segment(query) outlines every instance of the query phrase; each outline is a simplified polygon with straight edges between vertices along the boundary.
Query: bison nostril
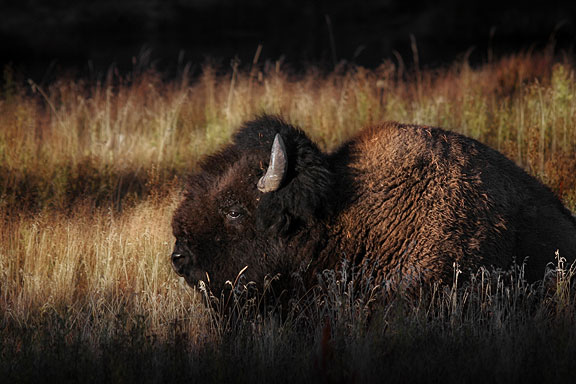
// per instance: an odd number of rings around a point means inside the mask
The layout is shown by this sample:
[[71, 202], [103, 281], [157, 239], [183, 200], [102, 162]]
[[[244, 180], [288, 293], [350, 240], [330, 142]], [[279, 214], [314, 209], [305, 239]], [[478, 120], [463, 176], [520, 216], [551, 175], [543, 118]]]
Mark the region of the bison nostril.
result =
[[183, 258], [183, 255], [180, 253], [172, 253], [171, 258], [173, 262], [182, 258]]

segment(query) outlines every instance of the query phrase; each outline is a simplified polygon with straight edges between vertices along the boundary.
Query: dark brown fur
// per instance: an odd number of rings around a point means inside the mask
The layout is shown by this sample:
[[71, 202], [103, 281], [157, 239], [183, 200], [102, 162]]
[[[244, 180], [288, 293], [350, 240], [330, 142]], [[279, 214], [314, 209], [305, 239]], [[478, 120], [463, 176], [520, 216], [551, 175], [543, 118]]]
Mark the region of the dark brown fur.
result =
[[[551, 191], [498, 152], [472, 139], [437, 128], [388, 123], [366, 129], [331, 155], [324, 154], [299, 130], [274, 117], [265, 116], [245, 124], [235, 137], [235, 143], [205, 161], [200, 172], [192, 177], [184, 199], [174, 216], [175, 252], [174, 268], [192, 285], [209, 275], [213, 286], [219, 289], [227, 279], [232, 281], [246, 265], [246, 279], [262, 282], [265, 275], [280, 274], [287, 283], [294, 272], [300, 272], [310, 285], [318, 272], [335, 267], [344, 259], [357, 266], [365, 265], [374, 272], [375, 282], [393, 288], [400, 285], [410, 287], [435, 281], [450, 281], [455, 262], [465, 271], [473, 271], [482, 266], [510, 267], [514, 259], [521, 263], [527, 258], [526, 277], [532, 281], [542, 277], [547, 263], [554, 262], [555, 249], [570, 261], [576, 256], [576, 221]], [[280, 133], [286, 143], [289, 165], [288, 174], [279, 190], [268, 193], [259, 192], [255, 185], [268, 166], [271, 143], [276, 133]]]

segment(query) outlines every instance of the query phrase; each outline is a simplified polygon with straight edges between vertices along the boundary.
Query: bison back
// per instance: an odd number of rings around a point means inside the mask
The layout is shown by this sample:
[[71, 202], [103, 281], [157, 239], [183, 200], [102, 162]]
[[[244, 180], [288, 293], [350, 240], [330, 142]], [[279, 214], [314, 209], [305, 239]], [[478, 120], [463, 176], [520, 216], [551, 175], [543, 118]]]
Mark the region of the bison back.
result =
[[437, 128], [387, 123], [366, 130], [339, 149], [332, 157], [335, 173], [341, 175], [341, 210], [334, 223], [334, 230], [341, 239], [339, 248], [336, 253], [353, 259], [356, 264], [378, 265], [374, 269], [378, 282], [414, 284], [434, 280], [448, 281], [452, 278], [456, 262], [461, 270], [475, 271], [482, 266], [509, 268], [514, 261], [521, 263], [527, 260], [526, 277], [530, 280], [542, 278], [546, 263], [553, 262], [556, 249], [571, 262], [576, 255], [576, 222], [569, 212], [548, 188], [529, 175], [500, 153], [470, 138]]

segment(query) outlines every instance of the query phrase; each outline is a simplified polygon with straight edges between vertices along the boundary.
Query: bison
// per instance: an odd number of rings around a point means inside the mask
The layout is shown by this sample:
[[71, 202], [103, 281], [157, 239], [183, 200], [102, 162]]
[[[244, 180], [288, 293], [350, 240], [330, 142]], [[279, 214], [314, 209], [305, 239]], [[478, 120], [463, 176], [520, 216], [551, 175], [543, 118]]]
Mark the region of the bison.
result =
[[375, 283], [390, 287], [412, 287], [431, 282], [451, 282], [456, 262], [462, 270], [473, 271], [484, 265], [508, 269], [515, 261], [526, 261], [525, 278], [532, 281], [543, 277], [546, 264], [554, 261], [556, 249], [570, 261], [576, 256], [576, 220], [548, 188], [529, 175], [500, 153], [473, 139], [438, 128], [389, 122], [367, 128], [332, 153], [324, 153], [299, 129], [274, 116], [266, 115], [245, 123], [232, 139], [234, 143], [202, 161], [199, 172], [191, 176], [182, 201], [174, 214], [173, 231], [176, 241], [171, 258], [174, 270], [194, 287], [200, 280], [209, 280], [213, 289], [221, 289], [227, 280], [233, 281], [240, 271], [249, 280], [261, 283], [266, 275], [278, 275], [288, 284], [296, 271], [306, 284], [312, 284], [321, 270], [336, 268], [344, 259], [354, 266], [370, 268]]

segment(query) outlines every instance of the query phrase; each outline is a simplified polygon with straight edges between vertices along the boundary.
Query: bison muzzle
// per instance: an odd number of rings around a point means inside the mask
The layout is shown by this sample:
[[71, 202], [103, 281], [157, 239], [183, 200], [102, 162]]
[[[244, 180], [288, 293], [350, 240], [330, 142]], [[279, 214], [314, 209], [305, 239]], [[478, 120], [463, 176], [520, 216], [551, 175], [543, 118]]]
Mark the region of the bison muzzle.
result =
[[547, 263], [554, 262], [555, 250], [571, 262], [576, 255], [576, 220], [551, 191], [498, 152], [470, 138], [437, 128], [390, 122], [366, 129], [331, 154], [324, 153], [300, 130], [273, 116], [263, 116], [244, 124], [234, 137], [233, 143], [202, 162], [200, 171], [191, 176], [182, 202], [174, 214], [173, 229], [176, 240], [172, 261], [174, 270], [194, 287], [200, 280], [209, 280], [213, 289], [221, 289], [227, 280], [233, 281], [240, 270], [248, 280], [262, 283], [266, 275], [278, 275], [289, 286], [293, 273], [299, 273], [305, 284], [313, 284], [318, 273], [325, 269], [335, 268], [344, 260], [357, 267], [369, 267], [375, 283], [390, 287], [416, 287], [424, 283], [451, 281], [455, 262], [463, 270], [474, 271], [483, 266], [508, 269], [514, 261], [526, 262], [525, 277], [532, 281], [542, 278]]

